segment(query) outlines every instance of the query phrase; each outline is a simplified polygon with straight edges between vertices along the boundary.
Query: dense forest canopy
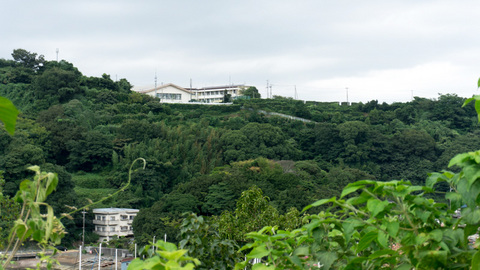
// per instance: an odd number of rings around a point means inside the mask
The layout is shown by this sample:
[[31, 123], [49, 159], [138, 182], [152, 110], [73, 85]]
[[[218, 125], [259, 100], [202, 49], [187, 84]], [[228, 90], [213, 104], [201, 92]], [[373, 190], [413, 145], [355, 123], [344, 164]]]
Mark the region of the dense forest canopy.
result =
[[[142, 209], [134, 223], [135, 236], [142, 241], [147, 242], [146, 236], [156, 232], [167, 232], [175, 239], [178, 234], [178, 225], [183, 211], [219, 218], [226, 210], [233, 214], [242, 192], [257, 186], [269, 200], [268, 204], [281, 216], [295, 209], [300, 210], [313, 201], [339, 194], [342, 187], [357, 180], [367, 179], [380, 180], [403, 179], [422, 185], [429, 172], [443, 170], [453, 156], [459, 153], [480, 148], [477, 120], [473, 104], [462, 107], [465, 99], [454, 94], [441, 95], [434, 100], [417, 97], [406, 103], [381, 104], [376, 101], [346, 105], [335, 103], [302, 101], [279, 97], [260, 99], [257, 89], [248, 89], [243, 93], [252, 98], [235, 100], [231, 106], [221, 106], [160, 103], [158, 99], [131, 91], [132, 86], [125, 78], [115, 81], [107, 74], [97, 77], [85, 77], [74, 65], [66, 61], [48, 61], [41, 55], [17, 48], [12, 54], [12, 60], [0, 58], [0, 95], [9, 98], [21, 112], [15, 135], [11, 136], [2, 128], [0, 132], [0, 169], [4, 178], [3, 193], [13, 197], [21, 180], [33, 176], [25, 168], [34, 164], [59, 174], [59, 188], [48, 198], [57, 213], [67, 212], [67, 206], [80, 206], [111, 193], [126, 182], [128, 169], [132, 161], [139, 157], [146, 158], [147, 168], [134, 173], [131, 187], [120, 196], [105, 201], [97, 207], [128, 207]], [[66, 240], [70, 243], [77, 241], [82, 224], [81, 214], [65, 224], [70, 233]], [[268, 114], [274, 112], [300, 117], [312, 122], [303, 122]], [[2, 216], [2, 223], [11, 221]]]

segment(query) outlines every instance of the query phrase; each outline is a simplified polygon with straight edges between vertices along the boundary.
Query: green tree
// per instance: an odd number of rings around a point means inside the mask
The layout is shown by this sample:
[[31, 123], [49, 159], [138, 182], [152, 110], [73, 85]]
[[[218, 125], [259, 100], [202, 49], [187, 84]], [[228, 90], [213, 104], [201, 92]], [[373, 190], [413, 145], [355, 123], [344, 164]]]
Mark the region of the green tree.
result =
[[8, 243], [8, 236], [12, 227], [14, 226], [14, 222], [17, 218], [20, 212], [20, 205], [14, 201], [11, 197], [3, 194], [3, 186], [5, 185], [5, 181], [3, 177], [3, 171], [0, 171], [0, 248], [3, 250]]
[[239, 247], [235, 241], [227, 239], [223, 239], [216, 230], [215, 224], [213, 224], [203, 217], [192, 213], [185, 213], [183, 216], [183, 220], [180, 226], [179, 247], [183, 249], [187, 249], [189, 256], [199, 259], [202, 263], [195, 269], [232, 269], [234, 264], [243, 259], [240, 253], [237, 252]]
[[225, 103], [231, 102], [231, 94], [228, 93], [226, 89], [225, 89], [223, 94], [223, 98], [222, 102]]
[[34, 71], [36, 71], [42, 67], [45, 62], [44, 56], [42, 55], [37, 55], [37, 53], [32, 53], [23, 49], [15, 49], [12, 54], [11, 54], [15, 62], [24, 67], [30, 69]]
[[84, 90], [80, 86], [80, 76], [73, 71], [69, 71], [57, 68], [53, 68], [45, 71], [40, 75], [36, 77], [32, 85], [34, 93], [36, 99], [35, 103], [38, 108], [36, 109], [46, 109], [52, 105], [68, 102], [71, 99], [78, 94], [83, 94]]
[[[246, 240], [245, 233], [258, 230], [265, 226], [271, 226], [275, 225], [290, 229], [294, 229], [301, 224], [300, 218], [298, 215], [280, 215], [274, 207], [270, 205], [268, 197], [264, 196], [262, 190], [255, 186], [253, 186], [242, 193], [242, 196], [238, 199], [236, 208], [234, 212], [226, 211], [221, 214], [216, 221], [220, 235], [224, 238], [234, 240], [239, 243], [244, 243]], [[286, 220], [287, 216], [291, 219]]]
[[253, 86], [249, 87], [247, 89], [241, 90], [240, 94], [244, 96], [247, 96], [251, 98], [261, 98], [261, 96], [257, 88]]
[[86, 133], [80, 138], [76, 140], [71, 140], [66, 143], [67, 149], [69, 152], [69, 160], [68, 167], [74, 170], [93, 171], [98, 171], [102, 170], [111, 163], [111, 159], [113, 150], [112, 136], [106, 135], [98, 131], [93, 130]]

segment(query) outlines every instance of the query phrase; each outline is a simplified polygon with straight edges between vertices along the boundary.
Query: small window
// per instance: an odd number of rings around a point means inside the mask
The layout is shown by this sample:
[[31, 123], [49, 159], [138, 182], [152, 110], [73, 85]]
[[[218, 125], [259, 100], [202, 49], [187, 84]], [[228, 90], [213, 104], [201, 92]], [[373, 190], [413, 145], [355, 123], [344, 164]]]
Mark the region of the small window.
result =
[[111, 216], [110, 219], [111, 221], [115, 221], [115, 216]]
[[110, 231], [113, 232], [115, 232], [115, 227], [110, 227]]

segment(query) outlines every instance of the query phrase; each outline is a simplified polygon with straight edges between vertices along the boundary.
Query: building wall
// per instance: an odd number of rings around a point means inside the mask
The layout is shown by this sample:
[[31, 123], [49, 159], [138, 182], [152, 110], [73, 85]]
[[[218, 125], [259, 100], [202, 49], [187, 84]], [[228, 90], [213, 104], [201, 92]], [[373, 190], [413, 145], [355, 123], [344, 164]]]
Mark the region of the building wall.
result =
[[186, 103], [188, 102], [193, 98], [191, 94], [185, 91], [183, 91], [175, 87], [168, 85], [170, 86], [161, 87], [156, 90], [147, 92], [145, 94], [155, 97], [159, 97], [161, 100], [161, 102], [168, 103]]
[[225, 90], [226, 90], [228, 95], [229, 93], [233, 99], [235, 97], [240, 94], [238, 93], [239, 89], [211, 89], [205, 90], [199, 89], [194, 92], [196, 93], [195, 94], [194, 99], [201, 102], [212, 103], [216, 103], [223, 102], [224, 94]]
[[100, 237], [99, 241], [103, 241], [105, 238], [108, 242], [112, 236], [133, 236], [133, 229], [132, 225], [135, 217], [139, 210], [137, 209], [111, 208], [100, 208], [92, 210], [95, 215], [93, 222], [95, 226], [95, 233], [99, 235]]

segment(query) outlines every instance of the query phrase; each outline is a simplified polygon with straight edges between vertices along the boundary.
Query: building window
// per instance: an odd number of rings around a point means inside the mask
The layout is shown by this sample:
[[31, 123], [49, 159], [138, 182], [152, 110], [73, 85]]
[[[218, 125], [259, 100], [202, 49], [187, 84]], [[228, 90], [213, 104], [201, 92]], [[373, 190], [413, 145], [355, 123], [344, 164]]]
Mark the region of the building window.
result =
[[105, 221], [106, 220], [106, 216], [104, 214], [102, 217], [102, 221]]
[[110, 226], [110, 230], [111, 232], [115, 232], [116, 230], [115, 226], [111, 227]]
[[135, 216], [133, 215], [131, 215], [129, 216], [130, 220], [133, 220]]
[[128, 226], [121, 226], [121, 231], [123, 232], [128, 231]]
[[172, 100], [181, 100], [181, 94], [162, 93], [157, 93], [157, 97], [161, 98], [159, 99]]
[[96, 220], [101, 220], [101, 216], [100, 215], [96, 215]]
[[111, 221], [115, 221], [115, 216], [111, 216], [110, 219]]

